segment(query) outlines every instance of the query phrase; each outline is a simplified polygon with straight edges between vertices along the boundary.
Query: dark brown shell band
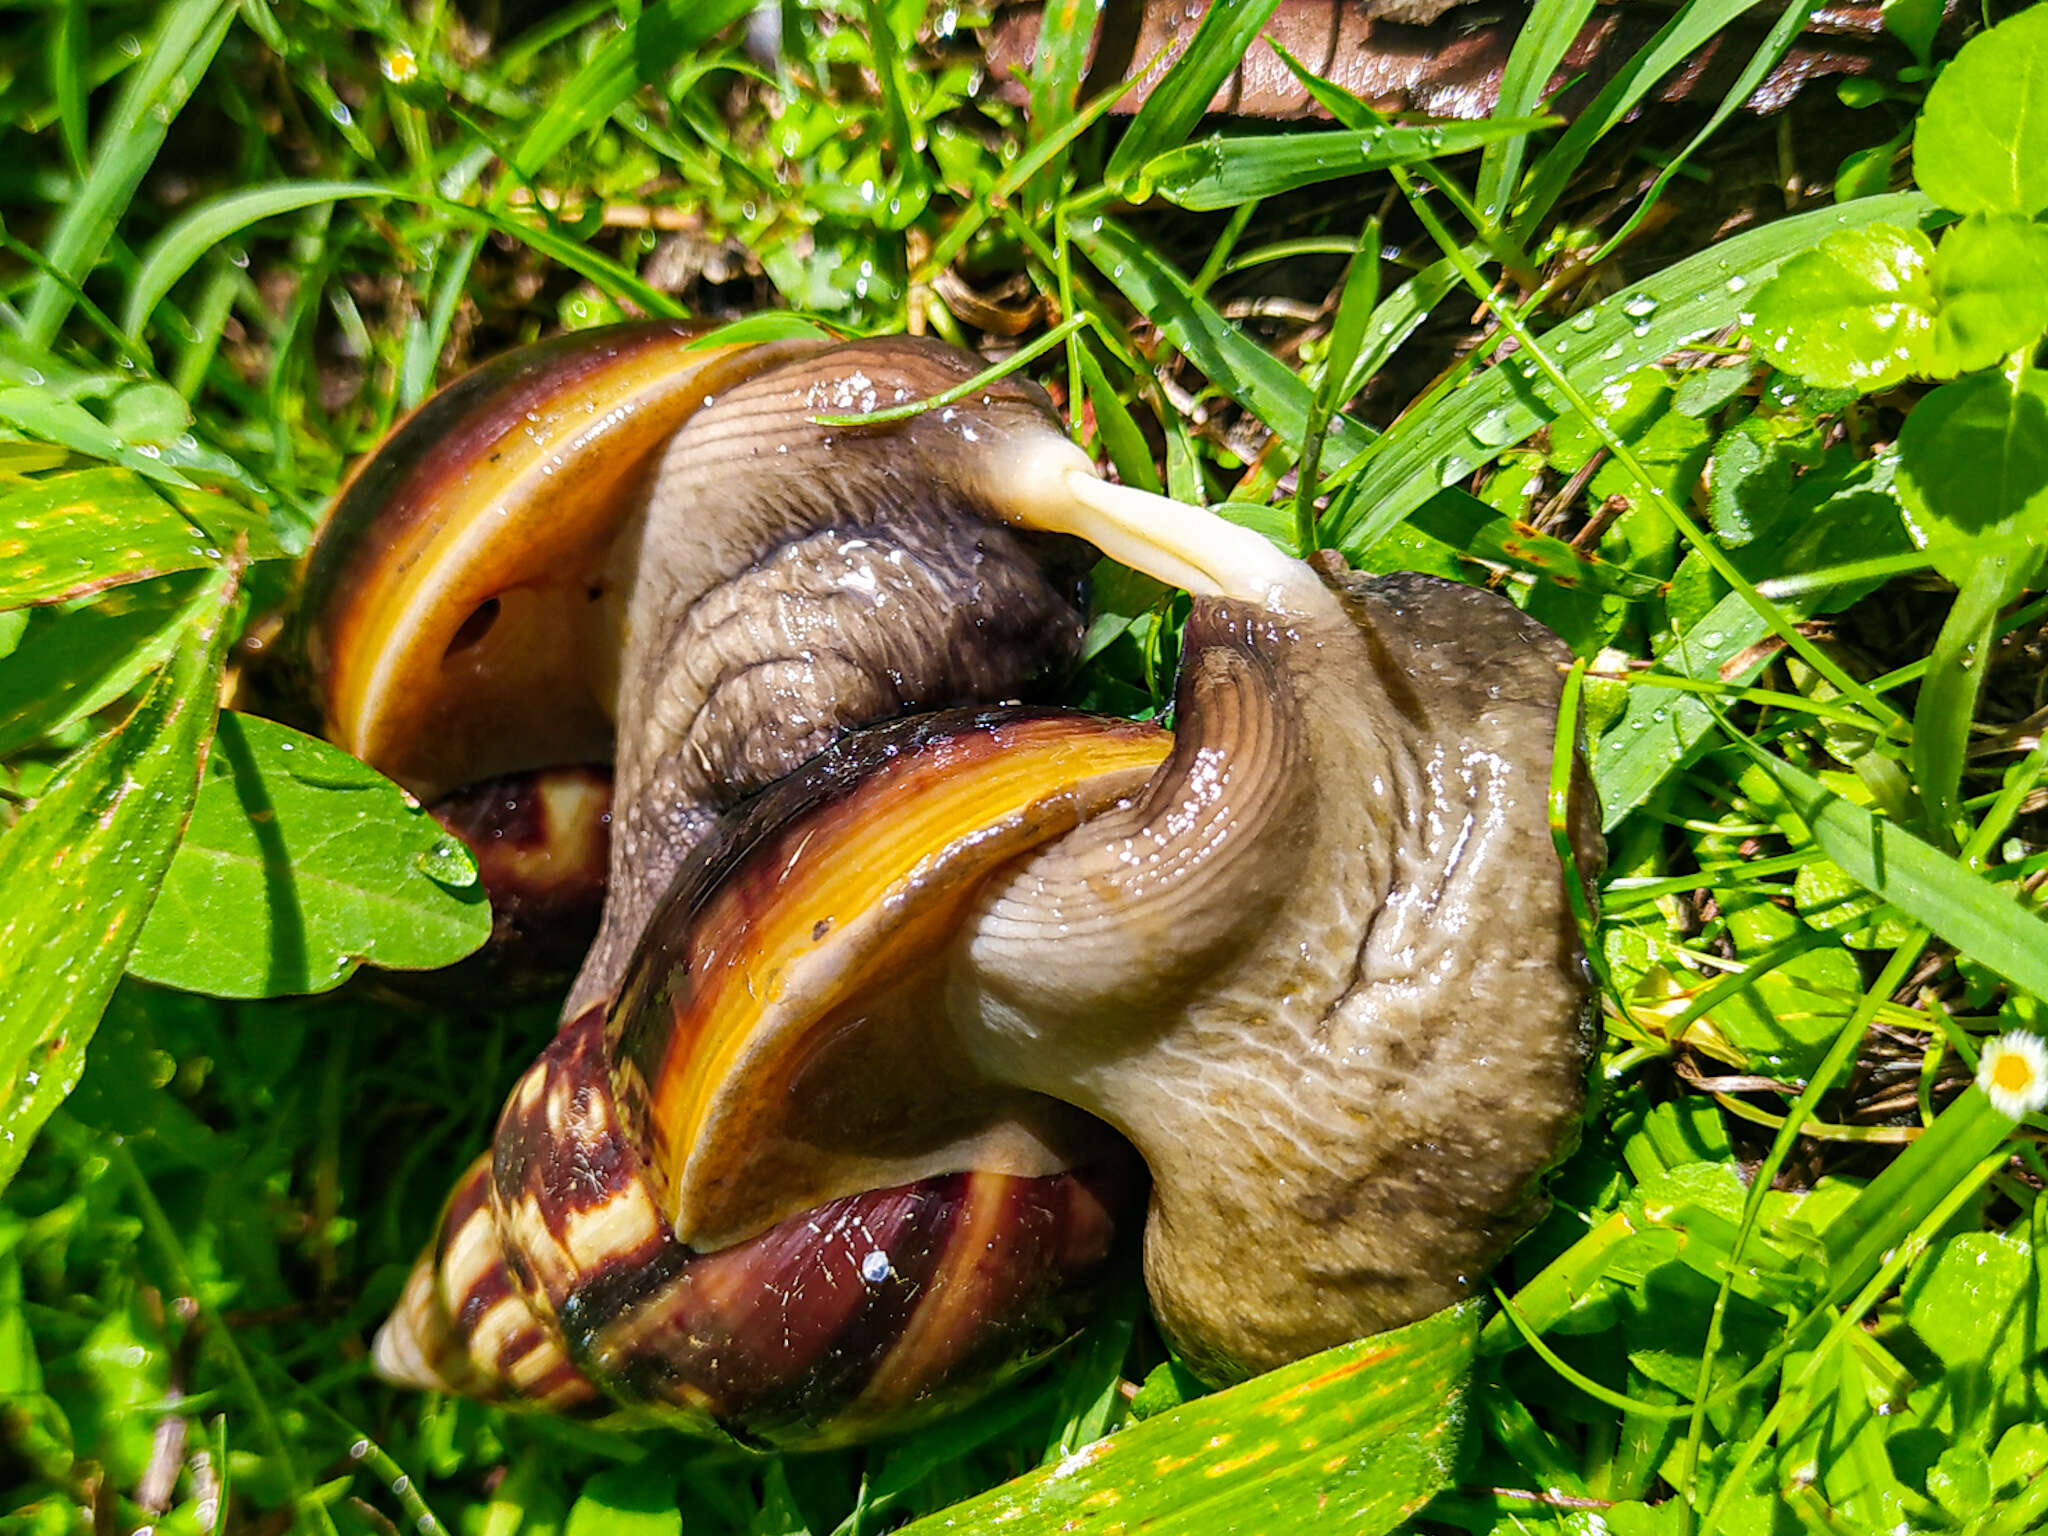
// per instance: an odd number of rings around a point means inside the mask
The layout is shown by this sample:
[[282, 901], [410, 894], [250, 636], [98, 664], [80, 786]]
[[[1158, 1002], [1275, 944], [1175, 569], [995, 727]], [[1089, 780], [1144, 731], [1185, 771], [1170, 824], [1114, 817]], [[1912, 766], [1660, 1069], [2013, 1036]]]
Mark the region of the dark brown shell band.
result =
[[379, 1342], [379, 1366], [425, 1385], [573, 1413], [625, 1406], [722, 1426], [752, 1441], [815, 1444], [850, 1439], [947, 1400], [1066, 1338], [1078, 1324], [1140, 1185], [1131, 1161], [1113, 1154], [1094, 1168], [1034, 1178], [968, 1172], [838, 1199], [730, 1248], [700, 1256], [679, 1245], [655, 1210], [639, 1159], [621, 1136], [606, 1085], [601, 1019], [593, 1012], [562, 1033], [524, 1080], [501, 1120], [494, 1160], [474, 1166], [450, 1200], [430, 1271], [423, 1267]]

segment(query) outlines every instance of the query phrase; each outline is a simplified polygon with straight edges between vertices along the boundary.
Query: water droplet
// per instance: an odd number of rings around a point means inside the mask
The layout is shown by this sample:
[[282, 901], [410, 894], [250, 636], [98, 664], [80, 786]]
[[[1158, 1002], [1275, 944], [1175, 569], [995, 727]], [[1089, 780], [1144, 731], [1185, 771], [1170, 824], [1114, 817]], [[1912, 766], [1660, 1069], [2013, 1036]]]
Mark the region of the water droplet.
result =
[[1621, 306], [1623, 313], [1633, 319], [1646, 319], [1654, 315], [1658, 308], [1658, 300], [1646, 294], [1637, 294], [1626, 299]]
[[1501, 447], [1515, 440], [1518, 435], [1514, 424], [1505, 410], [1496, 408], [1487, 412], [1468, 427], [1469, 435], [1480, 445], [1491, 448]]

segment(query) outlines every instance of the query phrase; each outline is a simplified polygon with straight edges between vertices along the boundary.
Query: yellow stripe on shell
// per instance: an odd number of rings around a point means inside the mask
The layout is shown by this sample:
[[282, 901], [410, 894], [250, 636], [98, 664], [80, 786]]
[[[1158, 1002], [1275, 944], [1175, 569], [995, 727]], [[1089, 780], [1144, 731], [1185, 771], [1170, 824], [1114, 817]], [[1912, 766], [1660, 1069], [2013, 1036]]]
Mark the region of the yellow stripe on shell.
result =
[[[680, 1061], [671, 1054], [649, 1087], [649, 1125], [660, 1147], [675, 1150], [697, 1147], [708, 1117], [740, 1058], [772, 1035], [795, 1045], [806, 1027], [861, 993], [879, 969], [932, 937], [931, 930], [971, 897], [977, 879], [934, 881], [935, 866], [950, 855], [974, 857], [993, 832], [1102, 782], [1135, 783], [1162, 764], [1173, 746], [1170, 733], [1086, 717], [1031, 719], [1004, 727], [1009, 739], [997, 751], [978, 744], [958, 772], [932, 762], [907, 760], [878, 776], [903, 775], [911, 789], [871, 782], [854, 793], [859, 808], [829, 807], [782, 872], [770, 904], [746, 926], [726, 965], [693, 979], [675, 1005], [679, 1018], [671, 1039], [688, 1042]], [[890, 940], [850, 965], [826, 941], [844, 943], [857, 917], [891, 908]], [[989, 850], [980, 875], [1031, 846], [1013, 839]], [[1046, 824], [1039, 842], [1061, 834], [1073, 821]], [[717, 901], [707, 913], [707, 928], [718, 924]], [[672, 1180], [669, 1218], [678, 1217]], [[678, 1222], [678, 1235], [689, 1241], [688, 1222]]]

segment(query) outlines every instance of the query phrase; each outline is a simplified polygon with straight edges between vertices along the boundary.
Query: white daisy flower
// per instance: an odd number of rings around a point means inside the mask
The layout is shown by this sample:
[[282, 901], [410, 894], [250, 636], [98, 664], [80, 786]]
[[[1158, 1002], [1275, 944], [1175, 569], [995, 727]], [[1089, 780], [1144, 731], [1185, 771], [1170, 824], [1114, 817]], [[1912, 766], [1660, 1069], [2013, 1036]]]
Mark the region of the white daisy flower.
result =
[[2000, 1113], [2016, 1121], [2048, 1105], [2048, 1044], [2031, 1032], [2016, 1031], [1988, 1040], [1981, 1053], [1977, 1076], [1978, 1085]]

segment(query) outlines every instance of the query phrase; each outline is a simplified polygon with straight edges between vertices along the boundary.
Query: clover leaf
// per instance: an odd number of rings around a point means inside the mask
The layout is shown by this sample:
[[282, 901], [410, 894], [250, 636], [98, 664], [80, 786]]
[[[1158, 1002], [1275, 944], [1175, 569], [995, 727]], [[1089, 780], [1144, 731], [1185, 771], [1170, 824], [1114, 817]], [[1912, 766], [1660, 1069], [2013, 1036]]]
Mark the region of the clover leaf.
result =
[[1772, 363], [1811, 382], [1869, 392], [1887, 387], [1918, 371], [1935, 326], [1936, 293], [1931, 274], [1936, 252], [1921, 232], [1876, 222], [1863, 228], [1841, 231], [1785, 262], [1758, 294], [1749, 325]]
[[1960, 213], [2010, 213], [2030, 217], [2048, 208], [2048, 9], [2034, 7], [2021, 11], [1966, 44], [1929, 90], [1915, 137], [1915, 172], [1921, 187], [1943, 206]]

